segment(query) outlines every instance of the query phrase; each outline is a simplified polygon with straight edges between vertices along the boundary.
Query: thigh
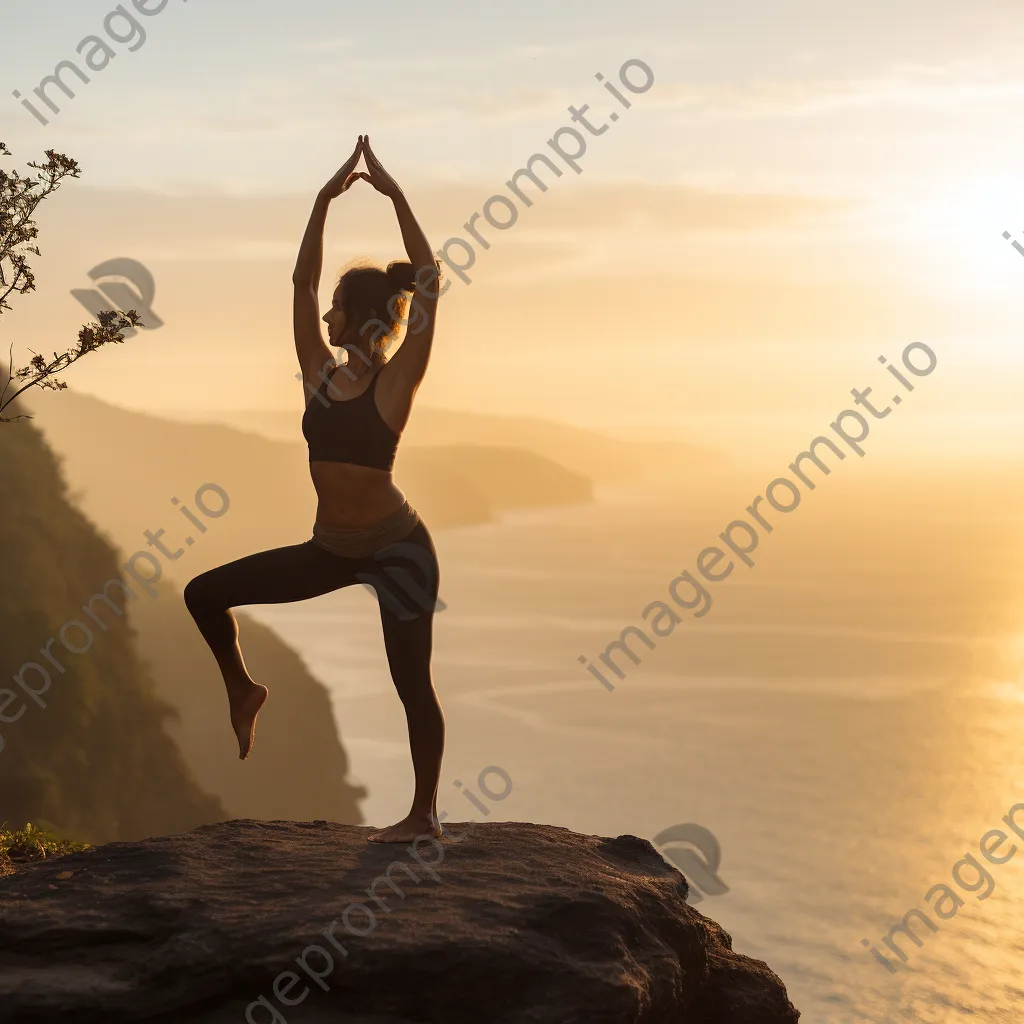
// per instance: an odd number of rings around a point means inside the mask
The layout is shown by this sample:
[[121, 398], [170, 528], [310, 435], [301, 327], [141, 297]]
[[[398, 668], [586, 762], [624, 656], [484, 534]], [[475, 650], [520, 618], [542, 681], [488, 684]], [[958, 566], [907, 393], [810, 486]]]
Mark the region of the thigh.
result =
[[332, 554], [310, 541], [300, 544], [276, 548], [252, 554], [213, 569], [197, 577], [190, 586], [225, 609], [247, 605], [297, 602], [316, 597], [356, 582], [355, 561]]
[[375, 577], [371, 583], [378, 596], [385, 645], [391, 673], [400, 695], [404, 699], [429, 686], [434, 611], [445, 606], [438, 601], [439, 573], [436, 555], [429, 533], [421, 522], [410, 536], [377, 552], [374, 557]]
[[362, 562], [357, 578], [373, 587], [381, 605], [382, 615], [386, 612], [399, 621], [411, 621], [445, 607], [438, 599], [439, 587], [439, 567], [432, 539], [424, 524], [420, 522], [412, 532], [403, 540], [387, 545]]

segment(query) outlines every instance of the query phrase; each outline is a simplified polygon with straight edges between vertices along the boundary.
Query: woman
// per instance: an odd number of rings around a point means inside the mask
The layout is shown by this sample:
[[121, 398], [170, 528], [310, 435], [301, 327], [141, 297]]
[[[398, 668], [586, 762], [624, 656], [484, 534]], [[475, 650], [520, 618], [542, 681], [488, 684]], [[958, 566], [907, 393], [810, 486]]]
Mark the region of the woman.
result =
[[[440, 837], [436, 801], [445, 734], [444, 718], [431, 678], [432, 620], [438, 589], [437, 559], [430, 534], [391, 478], [395, 452], [430, 355], [438, 296], [438, 263], [401, 190], [374, 155], [368, 137], [361, 137], [350, 159], [319, 193], [303, 239], [293, 276], [295, 345], [307, 398], [303, 426], [318, 505], [312, 540], [254, 554], [198, 575], [185, 589], [185, 602], [218, 662], [227, 689], [231, 722], [238, 739], [240, 759], [247, 759], [253, 743], [257, 715], [267, 698], [267, 688], [249, 678], [239, 647], [237, 625], [230, 608], [244, 605], [303, 601], [362, 581], [377, 592], [390, 671], [406, 714], [416, 780], [411, 810], [403, 820], [369, 838], [378, 842], [408, 842], [423, 834]], [[324, 316], [330, 344], [347, 350], [349, 357], [344, 366], [336, 364], [321, 334], [317, 296], [323, 258], [323, 232], [329, 205], [362, 178], [393, 202], [410, 262], [348, 270], [337, 283], [332, 306]], [[386, 361], [384, 351], [403, 319], [408, 292], [416, 292], [417, 325], [410, 327], [398, 352]], [[360, 157], [365, 157], [368, 173], [354, 171]], [[407, 585], [390, 590], [403, 575]], [[421, 598], [410, 602], [410, 590]]]

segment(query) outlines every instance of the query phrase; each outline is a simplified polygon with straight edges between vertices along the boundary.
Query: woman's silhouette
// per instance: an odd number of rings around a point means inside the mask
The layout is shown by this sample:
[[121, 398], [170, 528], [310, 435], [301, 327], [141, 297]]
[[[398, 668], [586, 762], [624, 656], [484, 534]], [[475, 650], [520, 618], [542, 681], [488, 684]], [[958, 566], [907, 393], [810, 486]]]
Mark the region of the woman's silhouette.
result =
[[[256, 553], [193, 578], [185, 590], [185, 602], [214, 655], [224, 678], [241, 759], [247, 758], [254, 739], [256, 717], [267, 698], [267, 688], [249, 678], [238, 644], [237, 624], [230, 609], [246, 605], [302, 601], [359, 582], [368, 582], [377, 592], [389, 667], [406, 713], [415, 777], [415, 792], [408, 817], [370, 838], [379, 842], [406, 842], [425, 834], [440, 836], [435, 803], [444, 744], [445, 723], [431, 676], [432, 620], [439, 585], [436, 555], [429, 532], [391, 479], [395, 452], [430, 355], [438, 296], [439, 265], [401, 190], [374, 155], [368, 137], [361, 136], [352, 156], [317, 196], [293, 273], [295, 344], [307, 398], [303, 424], [318, 507], [312, 538], [304, 543]], [[322, 269], [323, 235], [329, 204], [362, 178], [393, 202], [410, 262], [390, 264], [386, 270], [362, 266], [344, 272], [335, 290], [332, 307], [324, 316], [330, 343], [349, 352], [347, 363], [336, 364], [321, 334], [317, 294]], [[413, 566], [419, 575], [411, 589], [424, 599], [405, 606], [395, 593], [382, 593]], [[402, 321], [411, 324], [396, 355], [385, 361], [384, 350]], [[415, 316], [403, 317], [412, 291]], [[364, 156], [368, 173], [354, 170]]]

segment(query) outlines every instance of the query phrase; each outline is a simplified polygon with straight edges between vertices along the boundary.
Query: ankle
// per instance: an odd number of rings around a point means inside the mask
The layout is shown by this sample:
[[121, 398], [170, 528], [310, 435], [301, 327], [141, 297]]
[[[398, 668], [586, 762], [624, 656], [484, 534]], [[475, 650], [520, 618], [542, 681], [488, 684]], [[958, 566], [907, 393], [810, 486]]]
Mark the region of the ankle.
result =
[[242, 700], [248, 698], [257, 690], [265, 690], [266, 688], [248, 679], [240, 680], [225, 681], [229, 697], [233, 700]]

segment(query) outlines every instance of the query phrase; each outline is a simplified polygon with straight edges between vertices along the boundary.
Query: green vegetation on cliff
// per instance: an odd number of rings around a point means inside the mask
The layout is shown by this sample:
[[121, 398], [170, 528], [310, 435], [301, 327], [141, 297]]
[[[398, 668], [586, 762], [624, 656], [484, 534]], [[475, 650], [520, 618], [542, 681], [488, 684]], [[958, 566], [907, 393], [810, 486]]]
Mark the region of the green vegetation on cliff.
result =
[[27, 823], [23, 829], [11, 830], [0, 824], [0, 878], [14, 873], [18, 864], [35, 860], [59, 857], [89, 849], [88, 844], [62, 839], [51, 833]]
[[[63, 671], [48, 663], [39, 650], [69, 619], [82, 618], [82, 604], [108, 579], [121, 575], [115, 550], [71, 503], [56, 459], [34, 426], [24, 420], [0, 429], [0, 552], [4, 573], [0, 589], [0, 679], [8, 690], [0, 689], [0, 736], [0, 822], [19, 824], [30, 821], [95, 844], [181, 831], [225, 818], [221, 801], [201, 790], [164, 725], [172, 711], [157, 695], [151, 677], [136, 652], [131, 625], [116, 619], [106, 632], [98, 631], [88, 652], [72, 655], [58, 643], [51, 650]], [[29, 660], [48, 666], [53, 682], [38, 698], [44, 708], [10, 681]], [[42, 677], [36, 674], [32, 685], [43, 690]], [[72, 643], [82, 644], [81, 634], [76, 632]]]

